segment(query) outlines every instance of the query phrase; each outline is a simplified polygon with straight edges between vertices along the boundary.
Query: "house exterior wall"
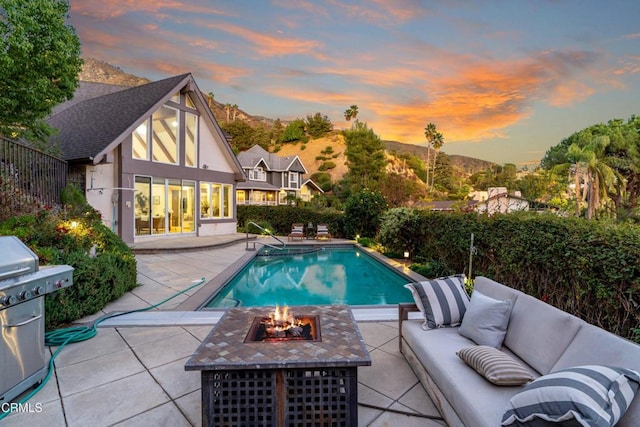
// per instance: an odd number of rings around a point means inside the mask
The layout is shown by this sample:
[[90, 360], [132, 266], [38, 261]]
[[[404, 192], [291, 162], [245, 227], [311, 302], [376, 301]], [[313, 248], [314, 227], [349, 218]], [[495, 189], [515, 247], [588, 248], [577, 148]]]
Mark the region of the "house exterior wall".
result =
[[[184, 166], [184, 149], [180, 154], [180, 161], [178, 165], [160, 163], [132, 158], [132, 138], [130, 134], [122, 143], [117, 157], [121, 172], [118, 176], [112, 179], [119, 181], [115, 187], [133, 188], [136, 176], [143, 176], [196, 181], [196, 200], [195, 231], [190, 234], [206, 236], [236, 232], [235, 176], [232, 168], [227, 161], [219, 145], [227, 142], [218, 141], [200, 116], [199, 118], [198, 168]], [[203, 219], [199, 217], [200, 195], [199, 187], [201, 182], [211, 182], [232, 185], [232, 214], [230, 218]], [[117, 230], [124, 242], [132, 243], [137, 239], [146, 239], [153, 236], [135, 236], [135, 191], [120, 190], [118, 194], [120, 201], [118, 205], [119, 218]], [[180, 126], [184, 126], [184, 120], [180, 120]], [[155, 237], [164, 237], [164, 235], [155, 235]], [[101, 211], [104, 217], [106, 211]]]
[[117, 232], [118, 214], [118, 199], [120, 192], [115, 189], [117, 186], [117, 166], [113, 163], [109, 164], [89, 165], [85, 166], [86, 185], [85, 191], [87, 202], [95, 209], [101, 213], [103, 223], [113, 231]]

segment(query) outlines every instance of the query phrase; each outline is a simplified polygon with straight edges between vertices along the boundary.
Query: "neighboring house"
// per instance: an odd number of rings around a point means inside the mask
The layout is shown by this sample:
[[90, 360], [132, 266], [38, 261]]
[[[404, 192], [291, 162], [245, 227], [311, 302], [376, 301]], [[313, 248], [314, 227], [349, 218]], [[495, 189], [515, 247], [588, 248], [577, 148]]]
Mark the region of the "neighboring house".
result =
[[234, 195], [237, 183], [244, 180], [242, 169], [228, 142], [206, 103], [191, 74], [185, 74], [135, 87], [127, 87], [81, 82], [74, 99], [55, 108], [47, 123], [60, 131], [52, 138], [61, 148], [63, 158], [68, 161], [71, 179], [82, 184], [89, 204], [101, 212], [104, 222], [126, 242], [131, 243], [143, 238], [182, 235], [211, 235], [236, 233], [236, 215]]
[[516, 192], [513, 194], [508, 194], [506, 187], [490, 187], [487, 192], [487, 199], [478, 203], [475, 208], [477, 212], [492, 215], [498, 213], [508, 213], [516, 211], [529, 211], [530, 203], [527, 199], [522, 198], [520, 192]]
[[298, 156], [289, 156], [281, 157], [267, 151], [258, 145], [254, 145], [251, 149], [238, 153], [237, 157], [245, 173], [247, 180], [237, 184], [236, 195], [237, 203], [251, 205], [280, 205], [289, 203], [289, 199], [293, 197], [308, 201], [316, 194], [323, 192], [313, 181], [302, 178], [308, 172]]

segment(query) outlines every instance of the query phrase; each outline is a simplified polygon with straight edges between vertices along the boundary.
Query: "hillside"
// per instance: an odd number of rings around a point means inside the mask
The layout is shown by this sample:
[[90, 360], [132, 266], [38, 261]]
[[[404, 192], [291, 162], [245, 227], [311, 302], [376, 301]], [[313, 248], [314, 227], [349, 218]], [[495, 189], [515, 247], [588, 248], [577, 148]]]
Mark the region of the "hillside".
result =
[[[466, 156], [456, 155], [449, 155], [450, 160], [453, 167], [469, 175], [470, 175], [476, 172], [483, 171], [495, 164], [495, 163]], [[430, 149], [429, 159], [433, 161], [433, 150], [423, 146], [411, 144], [407, 144], [395, 141], [384, 141], [387, 151], [391, 153], [395, 152], [414, 155], [426, 162], [427, 158], [427, 153]], [[442, 151], [446, 154], [446, 149]]]

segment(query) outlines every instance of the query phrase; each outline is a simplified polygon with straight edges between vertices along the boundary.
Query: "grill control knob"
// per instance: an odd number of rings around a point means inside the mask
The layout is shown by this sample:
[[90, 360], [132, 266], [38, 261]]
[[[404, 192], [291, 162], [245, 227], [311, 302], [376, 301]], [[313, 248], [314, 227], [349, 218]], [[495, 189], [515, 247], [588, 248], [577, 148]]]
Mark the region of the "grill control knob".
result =
[[8, 306], [16, 303], [17, 301], [15, 296], [11, 295], [8, 295], [0, 298], [0, 303], [3, 305]]
[[18, 295], [18, 300], [23, 301], [31, 298], [32, 296], [32, 295], [31, 291], [27, 290], [22, 290]]
[[41, 295], [45, 293], [45, 288], [42, 286], [37, 286], [32, 290], [32, 294], [36, 296]]

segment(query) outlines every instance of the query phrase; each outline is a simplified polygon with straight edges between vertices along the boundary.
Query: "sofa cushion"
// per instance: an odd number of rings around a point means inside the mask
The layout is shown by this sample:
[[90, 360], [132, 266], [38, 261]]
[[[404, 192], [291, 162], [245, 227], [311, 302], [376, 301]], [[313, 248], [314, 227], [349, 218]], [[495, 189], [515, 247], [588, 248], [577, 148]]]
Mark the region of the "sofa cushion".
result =
[[529, 365], [542, 374], [548, 373], [568, 346], [576, 334], [582, 322], [580, 319], [528, 295], [523, 294], [518, 296], [511, 313], [509, 324], [505, 338], [504, 344]]
[[476, 276], [474, 279], [474, 290], [478, 290], [485, 295], [495, 299], [504, 300], [510, 300], [513, 306], [516, 300], [519, 295], [525, 295], [522, 292], [504, 285], [486, 277], [480, 276]]
[[502, 426], [547, 425], [543, 421], [590, 427], [606, 427], [615, 425], [624, 413], [632, 400], [640, 384], [640, 374], [632, 370], [598, 365], [585, 365], [555, 372], [536, 379], [511, 399], [502, 420]]
[[[464, 425], [478, 427], [495, 427], [499, 425], [505, 408], [511, 397], [521, 390], [523, 386], [497, 386], [491, 383], [478, 374], [455, 354], [462, 348], [474, 345], [472, 341], [460, 335], [455, 328], [442, 328], [424, 331], [419, 320], [409, 320], [402, 323], [403, 336], [405, 340], [425, 367], [434, 383], [442, 393], [447, 401], [453, 406]], [[535, 371], [523, 365], [536, 377]], [[515, 355], [511, 354], [514, 359], [521, 362]]]
[[444, 326], [455, 326], [459, 325], [464, 315], [469, 302], [469, 298], [464, 287], [464, 274], [408, 284], [404, 286], [410, 290], [416, 304], [425, 317], [424, 329], [432, 329]]
[[463, 348], [456, 353], [462, 360], [490, 382], [497, 385], [506, 386], [510, 386], [526, 384], [534, 378], [523, 366], [508, 355], [491, 346], [480, 345]]
[[[619, 366], [640, 372], [640, 345], [613, 334], [595, 326], [584, 322], [572, 342], [553, 367], [552, 372], [574, 366], [595, 364]], [[636, 396], [631, 406], [618, 424], [618, 427], [635, 427], [640, 426], [640, 397]]]
[[458, 330], [460, 334], [472, 340], [477, 344], [491, 346], [497, 348], [501, 347], [505, 336], [512, 305], [510, 300], [498, 300], [484, 295], [478, 290], [474, 290], [471, 297], [470, 302]]

